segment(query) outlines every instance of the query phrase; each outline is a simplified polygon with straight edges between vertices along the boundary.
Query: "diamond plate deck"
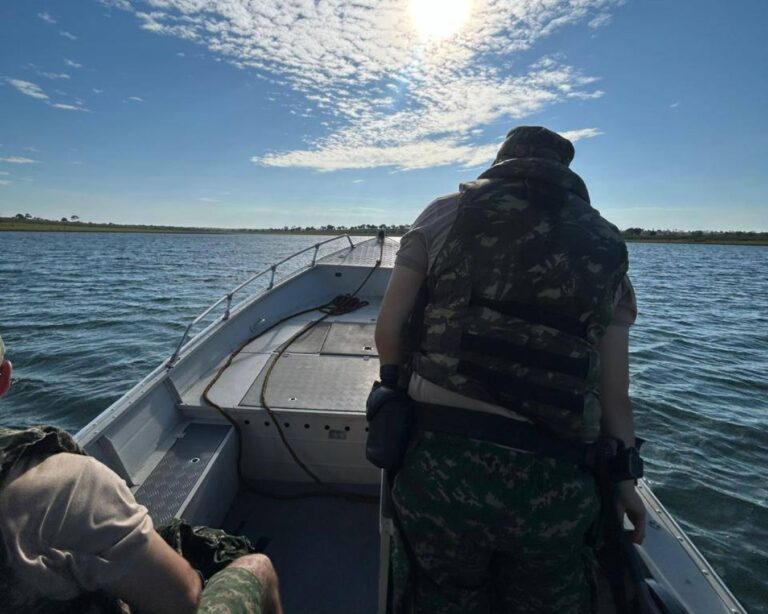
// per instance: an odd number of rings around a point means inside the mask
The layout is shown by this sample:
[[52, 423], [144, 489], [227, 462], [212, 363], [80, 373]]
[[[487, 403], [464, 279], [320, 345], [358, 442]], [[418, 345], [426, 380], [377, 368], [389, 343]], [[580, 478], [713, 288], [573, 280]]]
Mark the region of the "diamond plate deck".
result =
[[[332, 324], [319, 353], [326, 354], [359, 355], [377, 356], [374, 336], [376, 323], [341, 323], [337, 322]], [[293, 344], [289, 351], [294, 352], [299, 352]]]
[[232, 427], [227, 425], [199, 424], [192, 423], [187, 427], [182, 438], [176, 441], [157, 466], [135, 493], [135, 497], [138, 502], [147, 507], [156, 527], [168, 522], [177, 514], [181, 506], [205, 470], [216, 450]]
[[382, 245], [374, 240], [365, 241], [356, 245], [354, 249], [346, 249], [324, 257], [318, 260], [318, 264], [349, 266], [373, 266], [379, 257], [381, 257], [381, 266], [385, 268], [389, 268], [393, 267], [397, 250], [399, 249], [399, 242], [392, 239], [386, 239], [382, 251]]
[[[271, 374], [266, 393], [266, 400], [270, 407], [288, 409], [345, 411], [364, 413], [365, 404], [372, 382], [377, 378], [379, 362], [376, 357], [296, 354], [287, 353], [279, 359]], [[267, 363], [241, 401], [239, 406], [260, 407], [260, 394]]]
[[315, 354], [320, 353], [327, 340], [329, 332], [332, 328], [332, 324], [328, 322], [321, 322], [306, 332], [291, 344], [289, 351], [292, 353], [298, 353]]

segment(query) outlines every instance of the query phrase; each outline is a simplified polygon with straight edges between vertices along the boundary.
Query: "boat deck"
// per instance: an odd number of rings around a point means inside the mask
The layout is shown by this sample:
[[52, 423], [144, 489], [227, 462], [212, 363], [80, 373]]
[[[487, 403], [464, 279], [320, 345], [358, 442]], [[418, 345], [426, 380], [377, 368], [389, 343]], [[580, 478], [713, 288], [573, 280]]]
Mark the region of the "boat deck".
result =
[[[338, 316], [330, 316], [296, 339], [277, 360], [272, 371], [265, 394], [266, 403], [275, 410], [364, 413], [366, 399], [372, 381], [377, 378], [379, 365], [374, 340], [375, 324], [380, 302], [378, 297], [360, 297], [369, 304], [351, 313]], [[276, 354], [293, 336], [323, 314], [313, 311], [290, 319], [247, 344], [235, 358], [208, 393], [209, 399], [226, 410], [238, 411], [262, 408], [260, 397], [265, 373], [270, 362], [276, 358]], [[207, 407], [202, 395], [218, 368], [182, 394], [182, 405], [188, 407]]]
[[[378, 505], [335, 498], [278, 499], [241, 492], [230, 510], [222, 528], [234, 533], [246, 535], [259, 550], [269, 556], [279, 574], [280, 589], [285, 611], [291, 613], [336, 614], [340, 612], [374, 613], [377, 608], [377, 589], [379, 560]], [[294, 486], [287, 490], [283, 484], [283, 493], [307, 491], [308, 485]], [[368, 487], [367, 494], [378, 495], [377, 487]], [[356, 492], [363, 492], [363, 487], [356, 487]]]

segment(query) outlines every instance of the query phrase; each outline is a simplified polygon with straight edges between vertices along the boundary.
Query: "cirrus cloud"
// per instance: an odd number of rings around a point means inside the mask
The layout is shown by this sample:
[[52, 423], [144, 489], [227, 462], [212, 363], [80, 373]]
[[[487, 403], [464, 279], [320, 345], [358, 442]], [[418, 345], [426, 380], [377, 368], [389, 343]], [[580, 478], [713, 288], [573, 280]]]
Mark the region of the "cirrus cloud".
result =
[[0, 162], [3, 162], [13, 164], [35, 164], [39, 161], [30, 158], [19, 156], [11, 156], [9, 157], [4, 157], [0, 158]]
[[21, 93], [30, 97], [43, 100], [48, 100], [49, 96], [43, 91], [41, 87], [34, 83], [25, 80], [10, 78], [6, 78], [5, 81], [15, 88]]
[[82, 101], [78, 99], [75, 104], [69, 104], [51, 101], [50, 96], [37, 84], [25, 80], [10, 78], [4, 78], [5, 81], [15, 88], [21, 93], [27, 96], [37, 99], [42, 100], [52, 108], [71, 111], [81, 111], [88, 112], [90, 111], [82, 106]]
[[[566, 101], [598, 99], [604, 93], [596, 87], [597, 79], [568, 64], [563, 57], [545, 57], [528, 65], [519, 64], [519, 56], [556, 31], [570, 25], [605, 26], [610, 22], [610, 9], [622, 0], [474, 0], [469, 20], [458, 33], [442, 41], [423, 41], [411, 20], [410, 0], [285, 0], [279, 4], [266, 0], [107, 0], [107, 4], [133, 11], [147, 31], [200, 44], [237, 66], [251, 70], [296, 94], [290, 113], [299, 117], [317, 117], [326, 134], [293, 145], [292, 149], [260, 153], [251, 157], [254, 164], [277, 167], [305, 167], [323, 171], [384, 166], [405, 170], [452, 164], [472, 166], [491, 160], [499, 141], [482, 136], [486, 128], [493, 137], [498, 123], [521, 119]], [[569, 131], [578, 139], [600, 134], [596, 128]]]

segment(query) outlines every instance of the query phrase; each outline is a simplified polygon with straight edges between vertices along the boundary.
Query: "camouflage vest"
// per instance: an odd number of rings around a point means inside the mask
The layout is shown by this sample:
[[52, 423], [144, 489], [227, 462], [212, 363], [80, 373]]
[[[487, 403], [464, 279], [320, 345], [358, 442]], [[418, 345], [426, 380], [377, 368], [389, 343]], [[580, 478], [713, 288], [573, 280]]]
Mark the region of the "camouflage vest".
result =
[[[120, 611], [114, 599], [108, 600], [97, 595], [85, 594], [78, 598], [70, 601], [55, 601], [33, 593], [19, 585], [15, 581], [7, 557], [4, 538], [0, 547], [0, 603], [2, 612], [32, 614], [42, 613], [51, 614], [73, 614], [115, 612]], [[80, 454], [86, 454], [66, 432], [49, 426], [39, 426], [23, 430], [0, 428], [0, 489], [16, 462], [23, 457], [38, 456], [42, 459], [54, 454], [65, 452]]]
[[598, 344], [612, 318], [614, 294], [627, 271], [627, 250], [619, 231], [590, 206], [587, 190], [580, 178], [563, 164], [543, 159], [511, 159], [491, 167], [476, 181], [462, 185], [457, 217], [426, 281], [428, 297], [424, 311], [419, 351], [412, 357], [413, 370], [429, 381], [460, 394], [514, 410], [555, 435], [569, 440], [592, 441], [599, 435], [600, 421]]

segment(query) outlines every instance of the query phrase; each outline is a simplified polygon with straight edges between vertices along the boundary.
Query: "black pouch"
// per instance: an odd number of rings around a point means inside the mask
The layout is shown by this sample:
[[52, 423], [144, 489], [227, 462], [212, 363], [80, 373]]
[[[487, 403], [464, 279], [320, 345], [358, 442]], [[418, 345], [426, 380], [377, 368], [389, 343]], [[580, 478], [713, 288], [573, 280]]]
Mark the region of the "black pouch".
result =
[[389, 388], [376, 381], [373, 386], [366, 405], [366, 415], [369, 425], [369, 430], [366, 445], [366, 456], [369, 461], [380, 468], [392, 471], [396, 470], [401, 466], [410, 438], [413, 419], [413, 405], [412, 401], [405, 391]]

